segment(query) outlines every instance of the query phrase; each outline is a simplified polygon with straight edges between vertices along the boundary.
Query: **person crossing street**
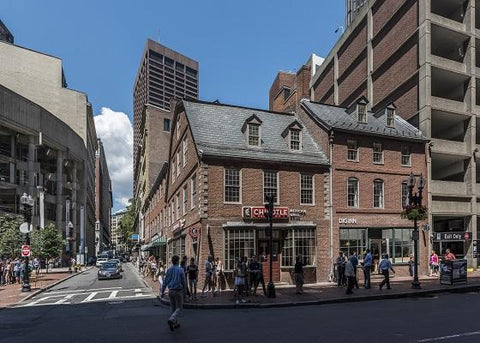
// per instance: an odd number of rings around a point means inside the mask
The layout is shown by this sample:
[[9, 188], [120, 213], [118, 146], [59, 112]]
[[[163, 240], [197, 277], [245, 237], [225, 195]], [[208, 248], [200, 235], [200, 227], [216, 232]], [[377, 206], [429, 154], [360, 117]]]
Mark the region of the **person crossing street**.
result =
[[179, 256], [175, 254], [172, 258], [172, 266], [167, 270], [161, 291], [161, 297], [164, 297], [165, 290], [168, 286], [168, 294], [170, 302], [171, 311], [171, 315], [168, 320], [169, 327], [172, 332], [181, 326], [178, 322], [178, 317], [182, 311], [184, 298], [184, 293], [186, 289], [185, 276], [183, 269], [179, 265]]

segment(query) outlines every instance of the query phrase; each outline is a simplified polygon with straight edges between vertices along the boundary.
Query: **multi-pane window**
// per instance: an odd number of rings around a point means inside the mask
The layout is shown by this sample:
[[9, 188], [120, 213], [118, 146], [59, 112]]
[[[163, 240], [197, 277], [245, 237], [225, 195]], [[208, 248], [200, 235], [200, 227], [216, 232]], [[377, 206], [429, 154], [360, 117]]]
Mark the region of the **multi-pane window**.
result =
[[408, 145], [402, 145], [401, 148], [401, 164], [404, 166], [410, 166], [411, 164], [411, 156], [410, 149]]
[[295, 264], [297, 256], [301, 255], [304, 263], [307, 265], [313, 265], [315, 258], [315, 229], [311, 228], [306, 229], [289, 229], [286, 236], [284, 241], [284, 245], [282, 249], [282, 267], [293, 267]]
[[171, 218], [169, 219], [171, 219], [170, 224], [174, 224], [172, 223], [176, 220], [175, 213], [175, 207], [173, 201], [172, 201], [170, 205], [171, 214]]
[[171, 183], [173, 184], [175, 180], [176, 176], [175, 165], [176, 167], [175, 158], [175, 157], [172, 158], [171, 171]]
[[359, 199], [359, 194], [358, 179], [354, 178], [349, 178], [348, 180], [347, 193], [347, 198], [348, 206], [351, 207], [357, 207], [359, 206], [358, 197]]
[[176, 136], [177, 140], [179, 139], [180, 135], [180, 123], [179, 118], [177, 118], [176, 127]]
[[181, 194], [177, 193], [175, 201], [176, 209], [176, 213], [177, 215], [176, 219], [178, 219], [180, 218], [182, 214], [181, 211], [180, 199], [180, 195]]
[[358, 161], [358, 148], [357, 141], [355, 140], [347, 140], [347, 160], [354, 161]]
[[187, 193], [187, 186], [186, 184], [183, 188], [183, 214], [185, 215], [187, 212], [187, 204], [188, 200]]
[[273, 171], [264, 171], [264, 180], [263, 184], [264, 192], [264, 201], [266, 204], [267, 200], [267, 196], [272, 194], [274, 201], [274, 203], [278, 203], [278, 173]]
[[402, 207], [406, 207], [408, 205], [407, 201], [408, 202], [409, 189], [408, 188], [407, 182], [402, 182], [401, 189], [401, 195], [402, 203]]
[[357, 108], [358, 120], [358, 121], [362, 123], [366, 123], [367, 121], [367, 114], [366, 105], [364, 104], [358, 104]]
[[249, 257], [255, 254], [255, 231], [251, 229], [241, 228], [239, 229], [230, 229], [225, 232], [225, 261], [224, 265], [226, 270], [235, 270], [235, 263], [238, 258], [246, 256]]
[[176, 154], [176, 172], [177, 178], [180, 174], [180, 164], [181, 166], [180, 154], [178, 151]]
[[240, 170], [232, 168], [226, 168], [225, 171], [224, 186], [225, 202], [232, 202], [236, 203], [240, 202], [240, 189], [241, 185], [240, 174]]
[[389, 108], [389, 109], [386, 110], [387, 118], [387, 126], [392, 127], [394, 126], [394, 110]]
[[257, 124], [248, 124], [248, 144], [252, 146], [259, 146], [260, 140], [260, 126]]
[[313, 204], [314, 202], [314, 192], [313, 175], [301, 174], [301, 189], [300, 200], [300, 204]]
[[373, 195], [374, 197], [373, 206], [377, 208], [383, 208], [384, 206], [384, 184], [382, 180], [374, 180], [374, 184]]
[[384, 156], [383, 151], [382, 144], [378, 142], [374, 142], [373, 145], [373, 163], [382, 164], [383, 162]]
[[170, 132], [170, 119], [166, 118], [164, 118], [164, 126], [163, 130], [167, 132]]
[[196, 187], [196, 174], [195, 174], [191, 177], [190, 181], [191, 187], [191, 208], [193, 209], [196, 205], [197, 185]]
[[187, 139], [186, 136], [183, 140], [182, 145], [183, 163], [183, 167], [185, 167], [187, 162], [187, 150], [188, 148], [187, 143]]
[[300, 149], [300, 131], [298, 130], [290, 130], [290, 149], [293, 150], [299, 151]]

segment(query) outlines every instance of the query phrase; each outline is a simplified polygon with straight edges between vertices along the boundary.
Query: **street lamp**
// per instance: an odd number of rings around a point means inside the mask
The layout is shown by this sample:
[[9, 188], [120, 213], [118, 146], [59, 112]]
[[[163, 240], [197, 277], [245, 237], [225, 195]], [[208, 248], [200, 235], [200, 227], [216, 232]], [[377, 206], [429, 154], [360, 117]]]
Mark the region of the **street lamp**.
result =
[[275, 287], [272, 280], [273, 279], [272, 275], [273, 263], [272, 255], [273, 241], [273, 231], [272, 225], [273, 227], [274, 203], [274, 199], [273, 195], [267, 195], [266, 200], [267, 202], [265, 206], [265, 215], [269, 222], [269, 227], [267, 230], [267, 234], [269, 237], [269, 281], [267, 287], [267, 298], [275, 298], [276, 296], [275, 291]]
[[411, 172], [407, 182], [409, 192], [408, 203], [408, 211], [416, 210], [416, 214], [412, 216], [414, 223], [414, 229], [412, 237], [414, 241], [414, 278], [412, 282], [412, 289], [422, 289], [418, 277], [418, 246], [419, 234], [417, 222], [418, 218], [418, 214], [424, 214], [424, 209], [422, 205], [422, 192], [425, 184], [425, 180], [421, 173], [418, 179], [418, 186], [417, 184], [418, 193], [413, 193], [413, 189], [416, 182], [416, 177]]
[[[20, 209], [23, 213], [26, 221], [27, 221], [27, 230], [25, 234], [25, 245], [30, 246], [30, 239], [29, 234], [31, 223], [32, 213], [32, 209], [34, 205], [34, 200], [31, 195], [26, 196], [28, 195], [25, 192], [20, 198], [20, 205], [21, 203]], [[29, 258], [27, 255], [25, 258], [25, 264], [24, 277], [21, 291], [26, 292], [31, 291], [29, 280]]]
[[73, 224], [70, 220], [67, 225], [68, 229], [68, 233], [67, 231], [66, 234], [68, 252], [72, 255], [71, 240], [72, 242], [73, 232]]

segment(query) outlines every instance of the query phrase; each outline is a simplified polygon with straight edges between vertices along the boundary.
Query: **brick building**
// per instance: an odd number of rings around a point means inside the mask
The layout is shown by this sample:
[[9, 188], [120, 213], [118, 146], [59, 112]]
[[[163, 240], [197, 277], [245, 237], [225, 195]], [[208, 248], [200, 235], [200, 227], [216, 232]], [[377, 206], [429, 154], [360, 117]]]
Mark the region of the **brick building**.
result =
[[[427, 141], [420, 131], [395, 114], [396, 108], [392, 105], [373, 113], [366, 110], [368, 103], [364, 97], [349, 108], [345, 108], [302, 100], [297, 114], [322, 150], [326, 152], [331, 164], [329, 189], [331, 208], [331, 227], [333, 240], [330, 247], [330, 256], [338, 254], [338, 249], [349, 254], [356, 251], [360, 257], [368, 247], [372, 250], [374, 258], [379, 259], [382, 254], [388, 253], [398, 275], [408, 275], [408, 260], [413, 251], [412, 230], [412, 222], [400, 217], [408, 195], [407, 178], [410, 173], [426, 175], [425, 145]], [[420, 242], [420, 269], [426, 272], [429, 237], [424, 235]], [[426, 223], [419, 223], [421, 228]], [[425, 195], [429, 189], [424, 189]]]
[[[202, 275], [203, 263], [209, 255], [223, 259], [227, 277], [233, 276], [235, 257], [256, 255], [264, 261], [264, 271], [268, 274], [268, 258], [272, 255], [274, 280], [290, 282], [295, 256], [301, 253], [307, 263], [307, 281], [313, 282], [327, 279], [330, 261], [320, 258], [328, 248], [329, 234], [325, 198], [328, 182], [328, 162], [324, 153], [317, 146], [301, 121], [295, 115], [213, 103], [183, 100], [177, 105], [173, 119], [168, 172], [157, 181], [151, 198], [157, 206], [158, 214], [151, 205], [149, 218], [158, 218], [158, 228], [151, 231], [167, 237], [167, 260], [174, 254], [193, 256], [199, 261]], [[273, 194], [276, 200], [276, 213], [273, 232], [274, 242], [272, 254], [268, 251], [268, 240], [265, 233], [268, 224], [263, 214], [264, 199], [267, 194]]]

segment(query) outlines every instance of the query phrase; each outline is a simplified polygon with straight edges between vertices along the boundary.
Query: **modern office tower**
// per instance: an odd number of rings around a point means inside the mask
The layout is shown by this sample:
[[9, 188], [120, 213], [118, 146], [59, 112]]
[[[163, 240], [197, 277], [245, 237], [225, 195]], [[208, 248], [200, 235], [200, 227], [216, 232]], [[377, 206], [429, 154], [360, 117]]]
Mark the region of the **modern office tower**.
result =
[[479, 34], [480, 30], [480, 0], [368, 0], [347, 23], [349, 25], [311, 81], [311, 100], [347, 107], [363, 95], [369, 100], [369, 106], [374, 112], [392, 102], [396, 105], [397, 114], [417, 126], [430, 141], [427, 163], [429, 168], [428, 183], [429, 225], [423, 227], [431, 236], [431, 247], [439, 253], [444, 253], [447, 247], [459, 257], [466, 257], [470, 266], [477, 267], [477, 230], [479, 223], [480, 169], [478, 155], [480, 147], [480, 130], [476, 119], [480, 112], [480, 72]]
[[[6, 92], [12, 92], [23, 99], [19, 104], [28, 102], [62, 122], [61, 131], [51, 132], [48, 121], [39, 121], [26, 138], [10, 131], [9, 135], [17, 139], [10, 145], [17, 155], [23, 157], [25, 163], [15, 163], [10, 171], [11, 175], [22, 169], [29, 172], [27, 192], [39, 198], [44, 188], [45, 212], [46, 219], [50, 218], [67, 239], [64, 254], [69, 255], [79, 254], [84, 257], [89, 257], [84, 253], [93, 254], [95, 243], [94, 231], [95, 225], [95, 155], [97, 140], [91, 105], [86, 94], [78, 91], [67, 88], [61, 59], [4, 41], [0, 40], [0, 85], [4, 87]], [[70, 130], [81, 138], [83, 144], [84, 152], [78, 149], [76, 154], [70, 144], [76, 144], [71, 135]], [[48, 131], [52, 140], [63, 140], [56, 145], [50, 141], [49, 145], [45, 145], [45, 136]], [[34, 124], [40, 110], [27, 114], [31, 117], [28, 125]], [[38, 169], [36, 163], [45, 163], [45, 159], [49, 161], [43, 169]], [[19, 116], [23, 108], [18, 104]], [[4, 98], [5, 103], [9, 103], [11, 98]], [[22, 177], [20, 172], [19, 179], [21, 183]]]
[[138, 208], [142, 208], [145, 199], [154, 183], [163, 164], [168, 158], [172, 113], [171, 102], [175, 99], [198, 99], [198, 62], [191, 59], [156, 42], [149, 39], [146, 43], [134, 85], [133, 103], [134, 109], [133, 132], [134, 136], [133, 153], [133, 192]]
[[122, 210], [118, 211], [111, 215], [111, 243], [115, 246], [115, 250], [121, 252], [125, 252], [126, 250], [121, 241], [119, 234], [119, 227], [120, 221], [127, 212], [126, 208]]
[[113, 202], [111, 181], [108, 169], [104, 148], [101, 139], [97, 139], [96, 164], [96, 197], [95, 208], [96, 220], [95, 233], [96, 253], [111, 248], [112, 241], [111, 240], [111, 229], [110, 224], [112, 204]]

